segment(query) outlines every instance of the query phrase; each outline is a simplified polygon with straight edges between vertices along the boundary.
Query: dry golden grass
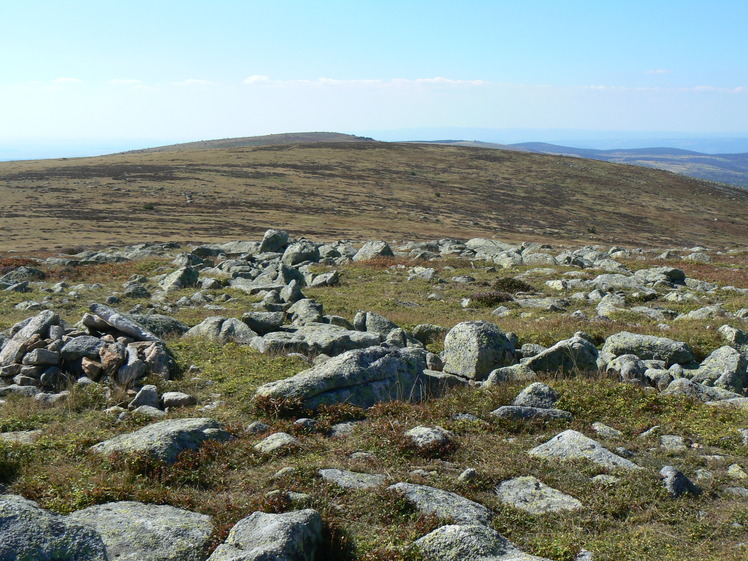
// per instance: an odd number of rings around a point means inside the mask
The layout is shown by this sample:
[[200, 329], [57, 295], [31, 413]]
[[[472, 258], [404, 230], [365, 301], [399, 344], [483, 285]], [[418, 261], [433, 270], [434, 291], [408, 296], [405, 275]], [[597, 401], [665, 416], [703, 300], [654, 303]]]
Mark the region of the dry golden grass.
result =
[[661, 171], [639, 167], [545, 155], [452, 146], [359, 142], [302, 144], [125, 154], [88, 158], [0, 163], [0, 251], [21, 251], [122, 245], [145, 241], [213, 241], [257, 238], [269, 226], [279, 227], [318, 239], [431, 239], [449, 236], [465, 239], [479, 235], [516, 241], [548, 239], [653, 246], [696, 244], [723, 246], [748, 242], [748, 191], [720, 186]]

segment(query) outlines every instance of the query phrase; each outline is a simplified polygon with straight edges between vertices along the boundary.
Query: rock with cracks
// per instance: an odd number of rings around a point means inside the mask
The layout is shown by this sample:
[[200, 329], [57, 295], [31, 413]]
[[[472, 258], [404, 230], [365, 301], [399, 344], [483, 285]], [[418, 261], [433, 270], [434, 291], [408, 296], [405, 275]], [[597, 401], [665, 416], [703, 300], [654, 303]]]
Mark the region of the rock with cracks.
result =
[[380, 402], [399, 399], [406, 400], [419, 400], [429, 395], [429, 379], [424, 373], [425, 363], [425, 352], [417, 350], [371, 347], [366, 349], [349, 351], [289, 378], [261, 386], [256, 392], [255, 397], [283, 400], [290, 398], [301, 400], [306, 408], [315, 408], [323, 404], [346, 403], [361, 407], [368, 407]]
[[232, 528], [226, 541], [218, 547], [208, 559], [208, 561], [315, 561], [317, 551], [322, 541], [322, 520], [318, 513], [311, 509], [307, 509], [279, 514], [256, 512], [241, 520]]

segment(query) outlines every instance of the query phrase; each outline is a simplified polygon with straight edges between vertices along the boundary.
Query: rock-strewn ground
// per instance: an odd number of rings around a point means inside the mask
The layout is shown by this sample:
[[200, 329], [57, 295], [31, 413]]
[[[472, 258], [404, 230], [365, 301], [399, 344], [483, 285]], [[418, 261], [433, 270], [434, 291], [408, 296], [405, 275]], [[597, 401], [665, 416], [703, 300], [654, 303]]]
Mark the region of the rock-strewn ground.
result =
[[[746, 551], [748, 476], [748, 251], [693, 248], [558, 247], [483, 239], [396, 243], [382, 241], [318, 243], [270, 229], [261, 240], [186, 247], [153, 244], [37, 260], [0, 259], [0, 312], [6, 330], [0, 333], [0, 484], [6, 486], [0, 508], [60, 529], [55, 537], [42, 535], [20, 547], [55, 550], [67, 531], [96, 559], [104, 549], [125, 559], [141, 555], [123, 527], [139, 527], [149, 504], [166, 504], [182, 510], [186, 526], [171, 533], [167, 524], [137, 543], [176, 542], [161, 559], [306, 559], [461, 558], [480, 559], [538, 558], [564, 560], [591, 553], [596, 559], [685, 558], [744, 559]], [[112, 521], [106, 528], [90, 522], [95, 505], [105, 505]], [[25, 543], [7, 527], [12, 543]]]

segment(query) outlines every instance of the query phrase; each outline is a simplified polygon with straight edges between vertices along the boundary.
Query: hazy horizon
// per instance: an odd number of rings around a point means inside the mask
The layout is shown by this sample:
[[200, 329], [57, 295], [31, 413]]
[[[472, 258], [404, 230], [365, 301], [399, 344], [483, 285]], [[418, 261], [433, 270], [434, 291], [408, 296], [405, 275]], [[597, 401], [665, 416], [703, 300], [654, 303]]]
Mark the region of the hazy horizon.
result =
[[[324, 132], [341, 132], [374, 138], [375, 140], [395, 142], [412, 141], [460, 140], [502, 144], [516, 144], [526, 142], [541, 142], [577, 148], [607, 149], [662, 148], [677, 148], [710, 154], [748, 153], [748, 133], [732, 137], [716, 133], [709, 135], [690, 135], [686, 133], [629, 131], [597, 131], [525, 129], [498, 129], [423, 127], [414, 129], [347, 131], [335, 131], [329, 130]], [[35, 142], [25, 141], [12, 145], [6, 142], [0, 142], [0, 161], [6, 161], [90, 157], [181, 143], [217, 139], [213, 138], [165, 139], [110, 139], [94, 140], [78, 139], [74, 140], [52, 139]], [[276, 133], [307, 132], [312, 131], [277, 131]]]

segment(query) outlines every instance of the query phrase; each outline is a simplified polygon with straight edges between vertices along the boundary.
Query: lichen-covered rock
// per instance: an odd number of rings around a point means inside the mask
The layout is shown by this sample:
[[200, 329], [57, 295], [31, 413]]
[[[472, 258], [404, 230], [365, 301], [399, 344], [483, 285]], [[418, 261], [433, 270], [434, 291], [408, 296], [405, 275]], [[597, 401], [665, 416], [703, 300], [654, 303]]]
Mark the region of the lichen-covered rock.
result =
[[318, 246], [312, 242], [305, 240], [301, 240], [296, 242], [289, 244], [282, 255], [281, 262], [289, 266], [293, 266], [308, 261], [315, 262], [319, 261], [319, 253]]
[[531, 456], [543, 458], [554, 458], [562, 460], [573, 460], [584, 459], [608, 469], [641, 469], [636, 464], [611, 452], [596, 441], [574, 430], [567, 430], [557, 435], [547, 442], [536, 447], [528, 452]]
[[417, 426], [405, 432], [405, 436], [417, 449], [431, 449], [437, 447], [445, 447], [450, 445], [454, 439], [454, 435], [450, 432], [439, 426], [431, 427], [421, 426]]
[[536, 355], [522, 361], [525, 366], [536, 372], [579, 371], [597, 371], [598, 350], [586, 334], [576, 333], [573, 337], [559, 342], [549, 348], [542, 351]]
[[615, 356], [627, 354], [633, 354], [643, 360], [653, 359], [666, 361], [666, 367], [675, 364], [688, 364], [694, 360], [694, 356], [689, 344], [682, 342], [678, 342], [668, 338], [625, 332], [621, 332], [608, 337], [602, 349], [602, 353], [609, 353]]
[[692, 398], [697, 399], [703, 402], [709, 402], [734, 399], [742, 397], [742, 395], [725, 389], [712, 387], [697, 383], [685, 378], [679, 378], [672, 381], [667, 388], [663, 391], [663, 395], [679, 395]]
[[196, 286], [199, 276], [199, 272], [191, 266], [187, 266], [176, 270], [168, 275], [159, 282], [159, 287], [168, 292]]
[[191, 328], [184, 336], [187, 337], [202, 337], [221, 344], [225, 344], [231, 342], [235, 342], [241, 344], [250, 344], [258, 335], [248, 327], [246, 323], [234, 318], [226, 318], [218, 316], [212, 316], [204, 320], [199, 324]]
[[444, 343], [444, 371], [449, 373], [476, 380], [485, 380], [494, 369], [516, 363], [514, 346], [500, 329], [494, 324], [483, 321], [460, 322], [447, 333]]
[[723, 346], [710, 354], [702, 363], [691, 379], [694, 382], [738, 392], [748, 385], [748, 361], [745, 356], [735, 349], [729, 346]]
[[402, 494], [406, 500], [414, 504], [419, 511], [425, 514], [432, 514], [442, 518], [450, 519], [460, 524], [478, 524], [487, 525], [492, 517], [491, 511], [483, 505], [451, 492], [429, 486], [400, 482], [386, 489]]
[[278, 432], [268, 436], [254, 446], [254, 449], [261, 454], [271, 455], [272, 454], [284, 454], [301, 448], [301, 442], [297, 439], [289, 434], [284, 432]]
[[156, 458], [173, 464], [182, 450], [199, 448], [205, 440], [214, 440], [223, 441], [228, 440], [230, 436], [217, 421], [206, 418], [194, 418], [190, 419], [172, 419], [159, 422], [149, 425], [134, 432], [123, 434], [90, 447], [92, 451], [105, 455], [119, 452], [127, 454], [140, 452], [152, 454]]
[[289, 238], [289, 233], [283, 230], [268, 229], [264, 234], [258, 250], [259, 253], [275, 252], [279, 252], [285, 249], [288, 244]]
[[536, 478], [531, 476], [524, 476], [504, 481], [496, 487], [496, 492], [501, 502], [508, 504], [532, 514], [541, 514], [577, 510], [582, 508], [582, 503], [573, 497], [544, 484]]
[[353, 261], [363, 261], [381, 257], [394, 257], [392, 250], [386, 242], [382, 241], [368, 241], [363, 245], [353, 257]]
[[503, 367], [493, 370], [482, 384], [487, 387], [496, 386], [504, 383], [515, 382], [525, 382], [537, 380], [537, 374], [525, 365], [521, 364], [516, 364], [509, 366]]
[[555, 390], [546, 384], [539, 382], [535, 382], [522, 390], [513, 401], [512, 405], [517, 406], [541, 408], [553, 408], [561, 396]]
[[493, 416], [499, 418], [525, 420], [533, 419], [540, 420], [561, 420], [568, 421], [572, 420], [572, 415], [567, 411], [554, 408], [542, 408], [523, 406], [502, 406], [489, 413]]
[[166, 505], [145, 504], [131, 501], [122, 501], [93, 506], [74, 512], [66, 518], [70, 520], [93, 529], [100, 535], [104, 543], [109, 561], [204, 561], [212, 530], [211, 516], [201, 514]]
[[375, 474], [361, 473], [337, 469], [320, 469], [319, 474], [324, 480], [335, 484], [345, 488], [356, 489], [368, 489], [383, 486], [387, 479], [386, 475], [382, 474]]
[[314, 355], [324, 354], [332, 356], [356, 349], [363, 349], [378, 345], [382, 342], [382, 338], [378, 334], [345, 329], [331, 324], [311, 324], [293, 328], [289, 328], [285, 331], [277, 331], [268, 333], [261, 338], [255, 338], [251, 344], [254, 349], [262, 353], [281, 353], [296, 352]]
[[315, 561], [318, 548], [322, 542], [322, 520], [318, 513], [311, 509], [277, 514], [256, 512], [238, 522], [231, 530], [225, 543], [220, 544], [207, 561]]
[[425, 360], [425, 351], [410, 349], [395, 350], [382, 347], [370, 347], [365, 349], [348, 351], [289, 378], [261, 386], [256, 392], [256, 396], [273, 399], [295, 398], [301, 399], [306, 407], [314, 408], [322, 404], [345, 403], [367, 408], [379, 402], [401, 399], [419, 400], [429, 394], [428, 379], [424, 376]]
[[546, 558], [541, 558], [524, 553], [518, 547], [491, 528], [477, 524], [449, 525], [442, 526], [417, 540], [413, 544], [421, 555], [428, 561], [551, 561]]
[[68, 518], [51, 512], [41, 508], [34, 502], [17, 495], [0, 495], [0, 559], [10, 561], [109, 561], [104, 543], [97, 532]]

